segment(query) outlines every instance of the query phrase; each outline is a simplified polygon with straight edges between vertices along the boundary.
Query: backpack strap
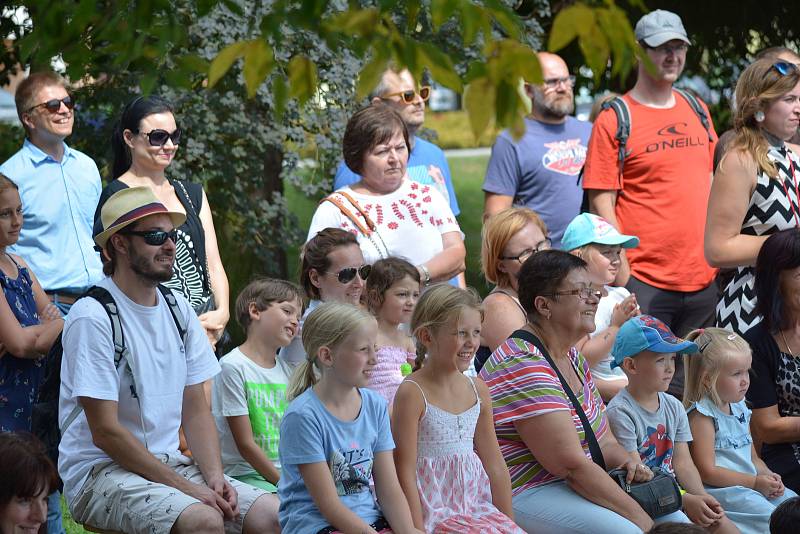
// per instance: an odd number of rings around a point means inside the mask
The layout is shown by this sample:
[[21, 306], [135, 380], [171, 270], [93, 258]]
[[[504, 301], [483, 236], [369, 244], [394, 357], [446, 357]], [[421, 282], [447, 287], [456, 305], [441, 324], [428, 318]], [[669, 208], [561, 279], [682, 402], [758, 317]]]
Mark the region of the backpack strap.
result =
[[713, 141], [713, 137], [711, 133], [711, 128], [708, 116], [698, 98], [694, 96], [691, 92], [675, 87], [673, 89], [685, 99], [700, 120], [707, 133], [709, 141]]
[[[106, 312], [111, 323], [112, 333], [112, 340], [114, 347], [114, 365], [120, 375], [128, 369], [131, 373], [132, 380], [131, 391], [132, 396], [138, 398], [136, 390], [135, 376], [131, 367], [131, 355], [125, 344], [124, 334], [117, 304], [111, 294], [107, 289], [97, 286], [92, 286], [79, 298], [90, 297], [98, 301]], [[188, 332], [186, 318], [178, 306], [177, 300], [171, 290], [159, 283], [158, 288], [167, 303], [181, 341], [185, 345]], [[81, 403], [77, 403], [60, 428], [61, 436], [65, 432], [83, 410]]]
[[183, 344], [185, 345], [188, 331], [186, 318], [180, 309], [176, 298], [172, 290], [161, 284], [158, 284], [158, 289], [166, 301], [179, 335]]
[[[123, 333], [117, 305], [109, 291], [104, 288], [97, 286], [92, 286], [79, 298], [90, 297], [98, 301], [106, 312], [111, 323], [112, 335], [112, 340], [114, 347], [114, 365], [120, 375], [123, 373], [128, 362], [128, 351], [125, 345]], [[62, 436], [84, 409], [78, 401], [76, 405], [65, 420], [60, 429]], [[135, 393], [135, 385], [132, 393]]]
[[627, 148], [627, 142], [630, 136], [631, 128], [631, 115], [627, 104], [622, 96], [617, 96], [607, 101], [601, 106], [603, 110], [611, 108], [614, 112], [617, 120], [617, 130], [615, 136], [618, 146], [618, 188], [622, 190], [622, 179], [625, 162], [625, 158], [630, 154]]

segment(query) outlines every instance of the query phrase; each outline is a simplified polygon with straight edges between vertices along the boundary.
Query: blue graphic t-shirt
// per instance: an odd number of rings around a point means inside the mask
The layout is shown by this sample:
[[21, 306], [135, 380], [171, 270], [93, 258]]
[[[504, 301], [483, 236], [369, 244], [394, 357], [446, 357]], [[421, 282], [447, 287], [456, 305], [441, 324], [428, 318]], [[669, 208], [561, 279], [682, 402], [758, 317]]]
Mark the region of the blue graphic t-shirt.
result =
[[[457, 217], [460, 211], [453, 186], [449, 166], [442, 150], [437, 146], [416, 136], [413, 147], [409, 156], [407, 171], [409, 178], [413, 181], [426, 185], [430, 185], [436, 188], [449, 202], [451, 210]], [[354, 184], [362, 178], [349, 169], [342, 160], [339, 165], [334, 180], [334, 190]], [[438, 172], [430, 167], [438, 168]]]
[[640, 406], [625, 387], [608, 404], [606, 411], [612, 432], [626, 451], [637, 451], [643, 463], [651, 468], [658, 467], [674, 474], [672, 462], [675, 443], [693, 441], [685, 409], [679, 400], [665, 393], [659, 393], [659, 408], [654, 412], [649, 411]]
[[591, 124], [568, 116], [563, 124], [548, 124], [529, 118], [525, 119], [526, 130], [522, 138], [515, 140], [507, 129], [499, 134], [493, 147], [483, 186], [485, 192], [513, 197], [514, 205], [527, 207], [533, 210], [544, 220], [555, 248], [559, 248], [565, 228], [579, 212], [583, 196], [583, 189], [577, 184], [578, 175], [585, 161], [588, 143], [592, 128]]
[[338, 494], [344, 505], [368, 523], [376, 521], [382, 513], [370, 490], [373, 461], [375, 453], [394, 450], [386, 401], [376, 393], [367, 389], [360, 389], [362, 404], [359, 414], [354, 421], [343, 421], [331, 415], [311, 388], [290, 403], [281, 422], [279, 453], [282, 470], [277, 492], [280, 500], [279, 516], [282, 532], [286, 534], [301, 533], [314, 533], [330, 525], [314, 503], [299, 471], [298, 465], [321, 462], [327, 463]]

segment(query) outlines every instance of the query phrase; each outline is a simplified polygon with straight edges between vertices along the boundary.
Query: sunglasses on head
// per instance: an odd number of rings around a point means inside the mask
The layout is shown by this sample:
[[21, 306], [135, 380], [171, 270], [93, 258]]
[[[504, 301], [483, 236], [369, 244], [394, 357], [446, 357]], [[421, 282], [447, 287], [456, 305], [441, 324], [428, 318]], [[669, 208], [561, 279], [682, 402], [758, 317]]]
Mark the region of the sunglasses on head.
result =
[[431, 86], [424, 86], [420, 88], [418, 93], [413, 90], [409, 90], [391, 93], [383, 95], [382, 98], [384, 99], [395, 96], [400, 96], [402, 100], [405, 104], [410, 104], [414, 102], [418, 94], [424, 103], [426, 101], [429, 99], [431, 91]]
[[786, 76], [793, 72], [798, 72], [798, 67], [795, 63], [786, 62], [780, 61], [782, 62], [776, 62], [771, 66], [782, 76]]
[[362, 281], [367, 279], [371, 270], [371, 265], [363, 265], [359, 268], [351, 267], [345, 268], [335, 273], [339, 282], [343, 284], [349, 284], [355, 277], [357, 273]]
[[39, 107], [44, 107], [49, 113], [53, 114], [58, 112], [61, 108], [62, 102], [68, 110], [72, 110], [75, 106], [75, 102], [71, 96], [67, 96], [62, 99], [52, 99], [42, 103], [32, 106], [25, 112], [29, 112]]
[[180, 128], [177, 128], [171, 133], [163, 129], [154, 129], [147, 133], [142, 132], [148, 139], [150, 145], [156, 147], [161, 147], [166, 144], [167, 140], [171, 140], [173, 144], [177, 146], [179, 143], [181, 138], [182, 132]]
[[146, 244], [153, 246], [160, 246], [164, 244], [168, 238], [172, 240], [173, 244], [177, 242], [177, 229], [174, 229], [170, 231], [157, 230], [139, 231], [130, 230], [121, 233], [128, 235], [132, 235], [142, 237]]

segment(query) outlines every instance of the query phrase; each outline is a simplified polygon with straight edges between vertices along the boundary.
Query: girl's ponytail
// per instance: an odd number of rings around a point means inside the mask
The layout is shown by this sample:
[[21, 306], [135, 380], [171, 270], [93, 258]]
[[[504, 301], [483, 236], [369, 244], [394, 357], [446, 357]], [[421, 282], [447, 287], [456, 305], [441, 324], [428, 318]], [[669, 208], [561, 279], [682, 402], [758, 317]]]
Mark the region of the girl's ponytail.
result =
[[374, 321], [373, 317], [367, 313], [351, 305], [337, 302], [328, 302], [322, 304], [311, 312], [304, 321], [301, 337], [306, 354], [306, 359], [298, 367], [293, 374], [287, 392], [287, 400], [292, 400], [314, 385], [320, 380], [322, 371], [319, 365], [317, 357], [321, 348], [326, 347], [333, 350], [352, 333], [362, 326], [365, 322]]
[[746, 353], [750, 355], [751, 351], [749, 344], [739, 335], [725, 329], [714, 327], [693, 330], [685, 338], [697, 344], [699, 349], [698, 354], [684, 354], [684, 368], [685, 376], [683, 402], [686, 409], [706, 396], [719, 406], [723, 404], [716, 390], [716, 382], [725, 365], [734, 355]]

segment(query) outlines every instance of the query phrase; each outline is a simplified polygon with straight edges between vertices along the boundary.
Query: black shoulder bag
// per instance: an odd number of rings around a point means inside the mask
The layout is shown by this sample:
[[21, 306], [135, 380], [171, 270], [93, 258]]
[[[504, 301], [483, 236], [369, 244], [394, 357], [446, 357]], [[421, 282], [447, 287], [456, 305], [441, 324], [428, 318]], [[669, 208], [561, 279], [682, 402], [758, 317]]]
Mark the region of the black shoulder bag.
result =
[[[608, 471], [612, 479], [619, 484], [621, 488], [635, 500], [650, 517], [654, 519], [680, 510], [682, 506], [682, 499], [679, 486], [673, 476], [660, 468], [653, 469], [654, 476], [650, 481], [638, 483], [626, 481], [627, 469], [619, 468]], [[557, 366], [539, 338], [525, 330], [517, 330], [509, 337], [521, 339], [535, 346], [557, 375], [564, 391], [574, 407], [583, 427], [591, 456], [593, 461], [605, 471], [607, 470], [600, 446], [588, 419], [580, 403], [571, 389]]]

